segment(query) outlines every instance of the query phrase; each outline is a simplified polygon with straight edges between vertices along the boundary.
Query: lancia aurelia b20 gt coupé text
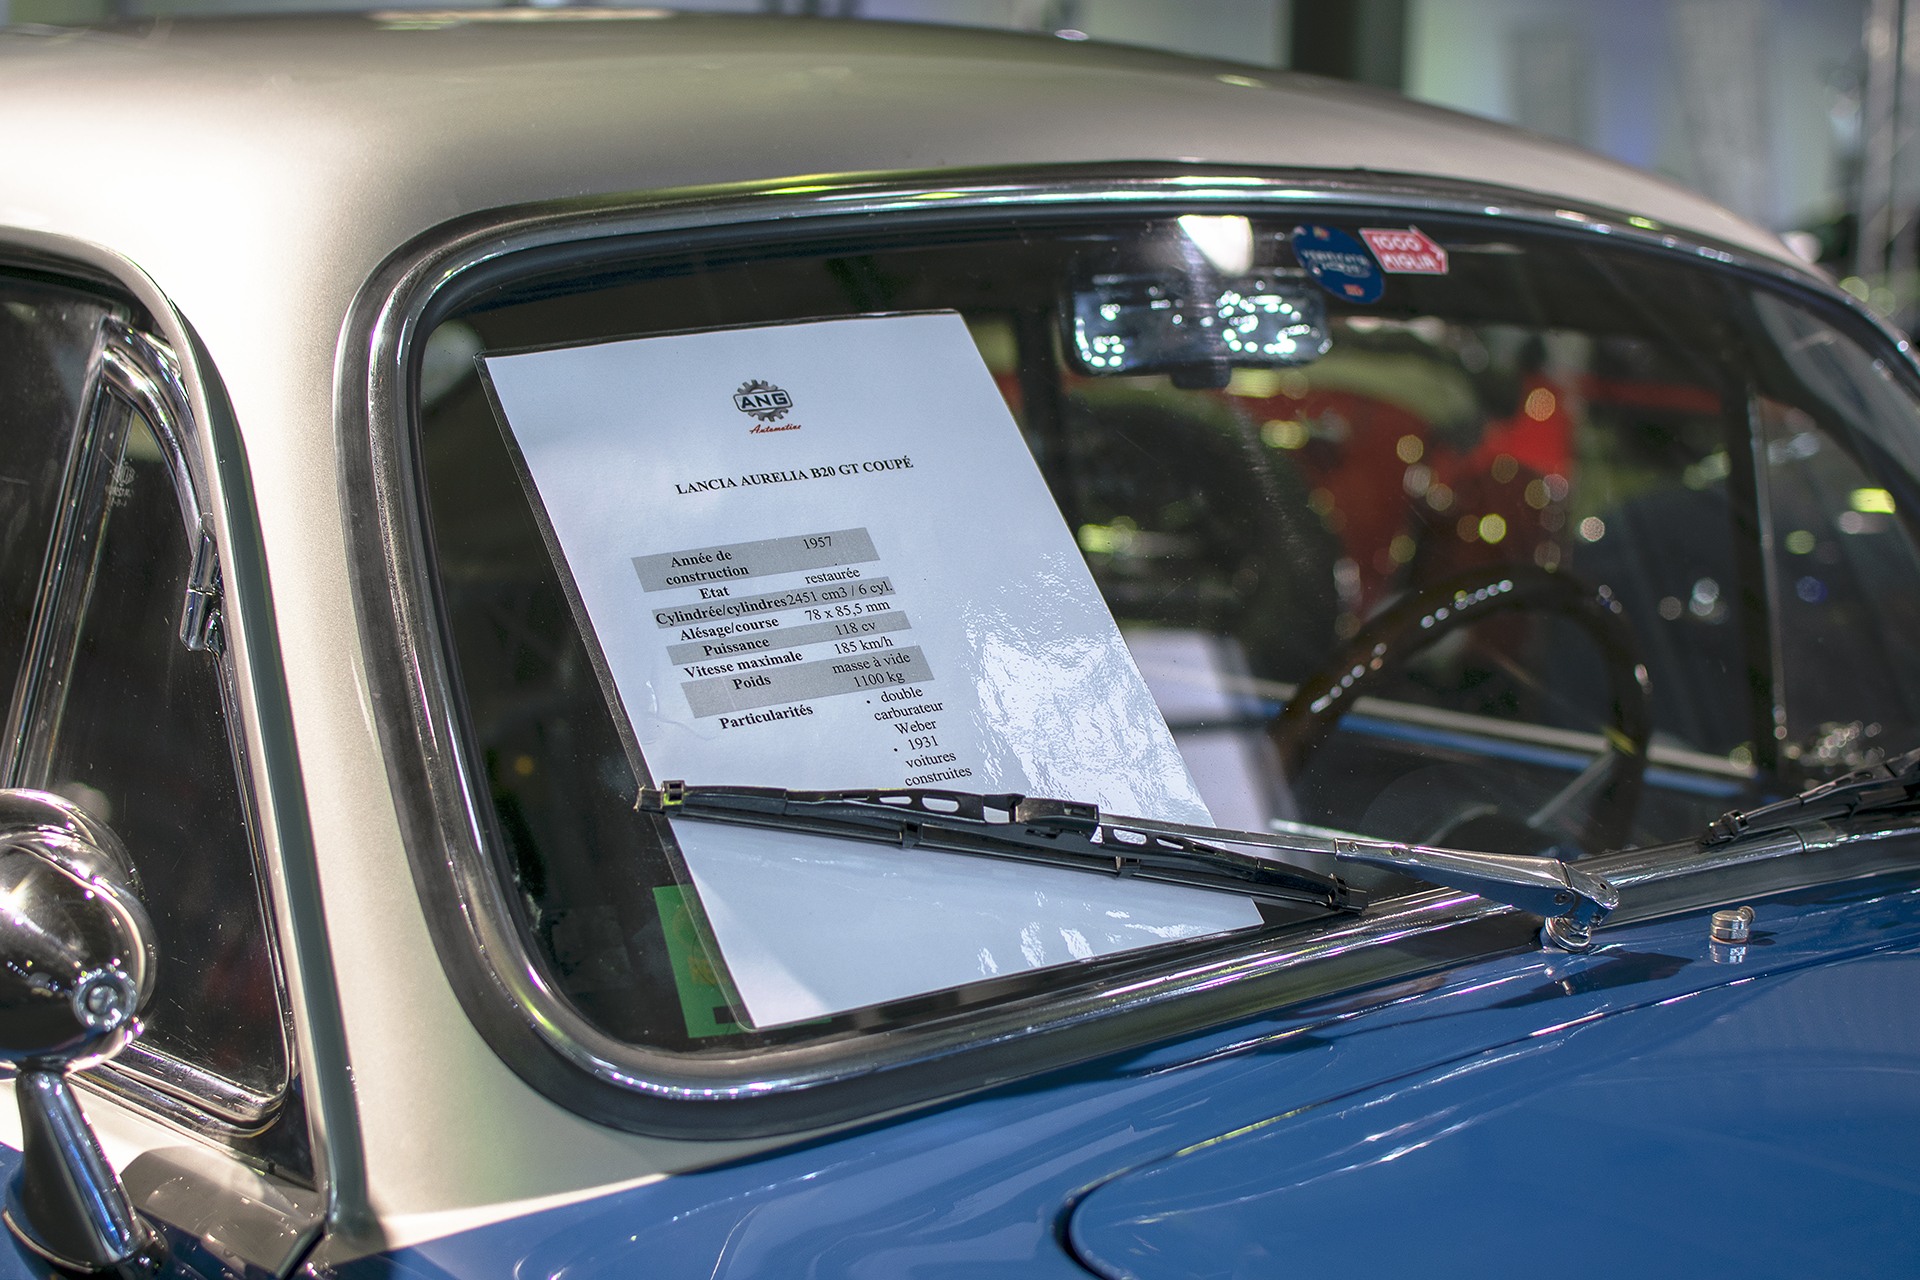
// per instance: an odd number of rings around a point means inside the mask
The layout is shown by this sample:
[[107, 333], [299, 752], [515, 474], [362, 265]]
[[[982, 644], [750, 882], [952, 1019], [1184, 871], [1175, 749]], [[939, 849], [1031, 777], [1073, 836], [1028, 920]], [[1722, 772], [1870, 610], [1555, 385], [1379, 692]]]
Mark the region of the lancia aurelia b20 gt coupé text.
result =
[[1920, 378], [1904, 344], [1766, 234], [1679, 190], [1563, 146], [1369, 91], [1247, 67], [983, 32], [559, 8], [170, 23], [0, 33], [0, 676], [0, 1042], [19, 1116], [0, 1125], [14, 1274], [349, 1277], [1482, 1275], [1538, 1271], [1573, 1253], [1606, 1274], [1897, 1274], [1920, 1224], [1920, 834]]

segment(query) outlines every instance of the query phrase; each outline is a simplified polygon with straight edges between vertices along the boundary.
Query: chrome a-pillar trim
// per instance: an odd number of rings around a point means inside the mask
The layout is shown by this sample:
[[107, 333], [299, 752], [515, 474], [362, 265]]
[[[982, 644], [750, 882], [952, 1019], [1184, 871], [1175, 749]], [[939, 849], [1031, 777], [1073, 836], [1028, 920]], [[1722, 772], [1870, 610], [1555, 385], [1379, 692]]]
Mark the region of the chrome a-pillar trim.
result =
[[[578, 1014], [523, 937], [487, 837], [488, 825], [440, 622], [413, 450], [418, 431], [416, 383], [425, 334], [486, 285], [725, 242], [856, 233], [884, 215], [922, 228], [990, 220], [1159, 215], [1175, 209], [1381, 208], [1510, 222], [1561, 235], [1627, 242], [1674, 259], [1716, 264], [1849, 313], [1887, 349], [1894, 343], [1858, 306], [1809, 272], [1603, 209], [1571, 209], [1520, 193], [1389, 175], [1113, 166], [1031, 172], [833, 179], [575, 200], [475, 215], [431, 230], [397, 251], [367, 280], [348, 315], [335, 359], [341, 452], [339, 479], [367, 674], [399, 818], [426, 917], [449, 979], [481, 1034], [527, 1081], [575, 1111], [626, 1129], [675, 1137], [753, 1137], [814, 1128], [961, 1092], [1318, 995], [1358, 978], [1346, 959], [1371, 948], [1375, 975], [1444, 963], [1380, 951], [1403, 939], [1511, 919], [1497, 947], [1530, 946], [1539, 920], [1452, 890], [1381, 903], [1365, 917], [1179, 950], [1178, 959], [1143, 960], [1118, 977], [851, 1040], [742, 1054], [675, 1055], [613, 1040]], [[1461, 959], [1488, 943], [1461, 940]]]

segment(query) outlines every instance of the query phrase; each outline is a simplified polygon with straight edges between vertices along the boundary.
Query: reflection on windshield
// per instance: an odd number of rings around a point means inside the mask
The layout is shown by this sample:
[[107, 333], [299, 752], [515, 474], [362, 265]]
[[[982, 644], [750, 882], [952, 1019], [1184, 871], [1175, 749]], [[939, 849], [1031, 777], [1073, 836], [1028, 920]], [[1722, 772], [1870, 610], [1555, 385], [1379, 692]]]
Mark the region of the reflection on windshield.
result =
[[[1562, 574], [1608, 592], [1635, 631], [1652, 686], [1657, 765], [1636, 836], [1689, 831], [1742, 787], [1754, 758], [1721, 393], [1645, 339], [1503, 324], [1466, 325], [1436, 316], [1336, 318], [1329, 354], [1301, 367], [1239, 369], [1220, 391], [1180, 391], [1170, 377], [1068, 379], [1064, 404], [1077, 535], [1164, 709], [1180, 708], [1175, 727], [1210, 803], [1245, 826], [1295, 818], [1389, 838], [1534, 850], [1557, 842], [1533, 820], [1600, 754], [1616, 721], [1606, 665], [1591, 639], [1562, 619], [1514, 611], [1384, 656], [1398, 672], [1371, 688], [1301, 776], [1274, 781], [1265, 723], [1368, 622], [1400, 600], [1474, 572], [1507, 566]], [[1193, 715], [1194, 700], [1211, 703], [1210, 719]]]

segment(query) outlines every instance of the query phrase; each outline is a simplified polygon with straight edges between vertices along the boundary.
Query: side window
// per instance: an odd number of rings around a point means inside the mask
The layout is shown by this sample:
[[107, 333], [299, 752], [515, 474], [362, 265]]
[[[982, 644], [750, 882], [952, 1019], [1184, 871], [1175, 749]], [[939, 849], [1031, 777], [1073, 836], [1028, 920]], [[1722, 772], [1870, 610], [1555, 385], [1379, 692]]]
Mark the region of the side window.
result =
[[286, 1083], [287, 1064], [274, 979], [242, 797], [229, 747], [217, 655], [186, 649], [177, 631], [191, 564], [169, 468], [150, 425], [135, 413], [109, 487], [109, 510], [79, 624], [69, 677], [48, 764], [48, 786], [107, 818], [131, 851], [142, 879], [143, 896], [163, 940], [162, 964], [142, 1045], [212, 1072], [258, 1096], [275, 1096]]
[[1756, 405], [1768, 509], [1772, 595], [1776, 602], [1781, 660], [1780, 754], [1814, 777], [1864, 766], [1920, 745], [1920, 676], [1899, 655], [1897, 643], [1920, 632], [1920, 564], [1913, 454], [1920, 449], [1920, 416], [1888, 375], [1851, 341], [1805, 313], [1776, 300], [1762, 298], [1759, 313], [1782, 347], [1799, 383], [1796, 406], [1763, 397]]
[[1892, 646], [1920, 632], [1920, 572], [1911, 541], [1899, 523], [1893, 493], [1869, 473], [1805, 412], [1762, 400], [1772, 536], [1772, 561], [1783, 664], [1785, 735], [1781, 754], [1812, 772], [1857, 768], [1920, 744], [1920, 682]]
[[[1631, 626], [1650, 676], [1655, 760], [1664, 763], [1682, 751], [1748, 766], [1755, 757], [1749, 691], [1749, 622], [1736, 535], [1730, 446], [1745, 448], [1744, 433], [1730, 442], [1718, 389], [1650, 343], [1613, 338], [1595, 343], [1591, 369], [1566, 380], [1583, 405], [1573, 437], [1576, 454], [1558, 539], [1567, 569], [1611, 594]], [[1593, 708], [1605, 694], [1586, 666], [1562, 656], [1544, 667], [1562, 698], [1542, 697], [1547, 707], [1564, 707], [1566, 696]], [[1680, 834], [1699, 818], [1677, 812], [1666, 829]], [[1648, 808], [1659, 809], [1670, 787], [1651, 787]], [[1728, 791], [1703, 797], [1721, 804]], [[1696, 768], [1708, 762], [1681, 756]], [[1661, 772], [1657, 782], [1679, 781]]]
[[106, 307], [96, 299], [34, 282], [0, 279], [0, 697], [12, 693], [18, 681], [69, 450], [82, 409], [86, 381]]
[[8, 783], [58, 792], [109, 822], [130, 851], [160, 943], [161, 967], [143, 1035], [114, 1065], [167, 1092], [189, 1096], [226, 1120], [252, 1126], [277, 1104], [289, 1081], [289, 1057], [275, 962], [229, 719], [225, 670], [217, 648], [189, 648], [182, 638], [182, 610], [194, 568], [198, 514], [176, 467], [177, 449], [112, 376], [103, 375], [53, 473], [54, 529], [42, 535], [32, 574], [37, 586], [23, 667], [10, 717], [14, 754]]

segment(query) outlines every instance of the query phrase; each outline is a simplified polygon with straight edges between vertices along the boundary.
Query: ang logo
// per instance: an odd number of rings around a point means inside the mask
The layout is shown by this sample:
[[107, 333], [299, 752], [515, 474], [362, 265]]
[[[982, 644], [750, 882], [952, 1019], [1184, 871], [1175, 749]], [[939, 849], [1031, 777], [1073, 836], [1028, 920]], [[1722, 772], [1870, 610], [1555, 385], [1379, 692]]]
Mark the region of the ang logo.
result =
[[787, 392], [768, 382], [758, 379], [744, 382], [733, 396], [735, 407], [740, 411], [764, 422], [773, 422], [785, 416], [792, 407], [792, 400]]

